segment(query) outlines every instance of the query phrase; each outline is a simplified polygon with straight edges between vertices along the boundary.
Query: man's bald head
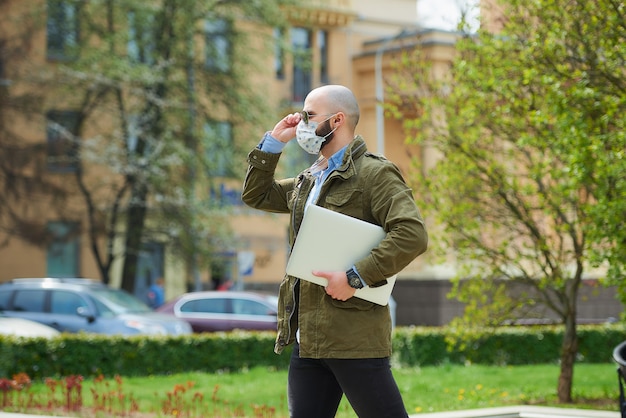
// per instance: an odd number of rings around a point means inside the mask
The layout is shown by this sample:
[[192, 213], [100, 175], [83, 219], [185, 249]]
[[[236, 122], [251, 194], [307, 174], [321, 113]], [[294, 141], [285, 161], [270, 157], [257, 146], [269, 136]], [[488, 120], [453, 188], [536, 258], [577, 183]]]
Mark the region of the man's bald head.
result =
[[318, 96], [326, 105], [329, 113], [343, 112], [352, 130], [355, 129], [360, 117], [360, 111], [357, 100], [352, 91], [345, 86], [337, 85], [325, 85], [311, 91], [308, 96], [309, 97]]

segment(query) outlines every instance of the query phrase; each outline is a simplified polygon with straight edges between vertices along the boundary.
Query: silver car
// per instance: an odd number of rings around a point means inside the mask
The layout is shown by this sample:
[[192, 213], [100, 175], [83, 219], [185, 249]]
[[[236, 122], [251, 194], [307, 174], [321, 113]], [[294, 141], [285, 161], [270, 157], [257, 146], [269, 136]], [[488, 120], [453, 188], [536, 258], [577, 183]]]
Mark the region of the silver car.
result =
[[61, 332], [77, 333], [82, 332], [102, 334], [135, 335], [141, 334], [154, 335], [176, 335], [189, 334], [193, 331], [186, 321], [167, 315], [156, 313], [136, 297], [120, 289], [113, 289], [97, 281], [86, 279], [70, 279], [39, 278], [35, 279], [16, 279], [0, 284], [0, 312], [10, 317], [28, 319], [49, 326]]

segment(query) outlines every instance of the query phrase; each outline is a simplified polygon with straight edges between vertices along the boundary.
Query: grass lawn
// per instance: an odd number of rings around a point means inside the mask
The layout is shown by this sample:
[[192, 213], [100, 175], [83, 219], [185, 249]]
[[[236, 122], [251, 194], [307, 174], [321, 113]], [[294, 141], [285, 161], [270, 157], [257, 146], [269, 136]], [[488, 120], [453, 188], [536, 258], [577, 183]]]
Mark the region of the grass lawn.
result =
[[[54, 382], [34, 382], [33, 386], [19, 396], [13, 393], [13, 407], [4, 409], [24, 412], [27, 398], [33, 399], [41, 405], [47, 405], [53, 398], [57, 413], [68, 416], [97, 417], [127, 416], [134, 417], [253, 417], [276, 418], [287, 417], [286, 384], [287, 372], [257, 368], [242, 372], [217, 374], [193, 373], [164, 376], [111, 378], [103, 380], [87, 379], [81, 383], [82, 395], [78, 398], [75, 391], [69, 398], [64, 379], [58, 379], [54, 396], [50, 388], [54, 386]], [[409, 369], [394, 369], [394, 374], [404, 398], [409, 414], [524, 404], [599, 409], [618, 411], [618, 385], [615, 364], [579, 364], [575, 367], [573, 392], [576, 402], [571, 405], [558, 405], [556, 398], [556, 391], [559, 365], [542, 365], [503, 367], [474, 365], [470, 366], [450, 365]], [[356, 418], [344, 397], [337, 418]], [[30, 410], [35, 413], [46, 413], [44, 406]], [[76, 406], [76, 413], [63, 410], [68, 405]]]

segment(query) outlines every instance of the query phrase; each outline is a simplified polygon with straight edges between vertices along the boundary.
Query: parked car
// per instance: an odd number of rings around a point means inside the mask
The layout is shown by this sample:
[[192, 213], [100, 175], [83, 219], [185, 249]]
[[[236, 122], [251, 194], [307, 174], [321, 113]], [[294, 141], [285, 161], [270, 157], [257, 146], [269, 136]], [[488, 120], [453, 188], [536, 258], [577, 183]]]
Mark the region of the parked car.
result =
[[229, 331], [237, 329], [248, 330], [277, 330], [277, 310], [278, 300], [277, 296], [254, 292], [238, 291], [204, 291], [187, 293], [169, 301], [157, 309], [158, 312], [170, 314], [188, 322], [196, 333], [204, 332]]
[[51, 338], [60, 334], [60, 332], [53, 328], [36, 322], [20, 318], [16, 318], [8, 317], [0, 313], [0, 335], [14, 336], [19, 337], [40, 337]]
[[51, 327], [61, 332], [75, 333], [80, 332], [107, 334], [135, 335], [139, 334], [162, 335], [172, 335], [189, 334], [193, 331], [187, 322], [170, 316], [154, 312], [146, 304], [127, 292], [119, 289], [113, 289], [95, 280], [83, 279], [26, 278], [16, 279], [0, 284], [0, 312], [10, 317], [28, 319]]

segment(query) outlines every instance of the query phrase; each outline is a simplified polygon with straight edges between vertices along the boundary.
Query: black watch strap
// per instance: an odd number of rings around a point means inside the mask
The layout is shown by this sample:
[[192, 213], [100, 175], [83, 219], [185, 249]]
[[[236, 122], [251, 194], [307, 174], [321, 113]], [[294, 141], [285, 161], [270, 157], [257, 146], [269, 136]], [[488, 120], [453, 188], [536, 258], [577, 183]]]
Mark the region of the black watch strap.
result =
[[346, 273], [348, 284], [352, 287], [356, 289], [360, 289], [364, 287], [362, 280], [353, 268], [350, 268]]

